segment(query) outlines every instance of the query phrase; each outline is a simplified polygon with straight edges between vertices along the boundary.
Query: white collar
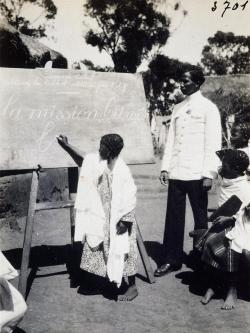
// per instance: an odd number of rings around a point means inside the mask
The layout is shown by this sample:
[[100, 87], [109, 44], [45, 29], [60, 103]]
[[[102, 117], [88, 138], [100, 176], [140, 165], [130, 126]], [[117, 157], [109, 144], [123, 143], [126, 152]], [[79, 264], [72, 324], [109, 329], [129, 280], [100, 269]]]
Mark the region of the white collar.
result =
[[194, 93], [190, 95], [185, 98], [185, 101], [189, 102], [194, 100], [198, 98], [201, 98], [202, 96], [201, 91], [199, 90]]
[[190, 105], [189, 107], [190, 102], [194, 102], [196, 100], [201, 98], [202, 96], [200, 90], [191, 95], [186, 97], [182, 102], [176, 105], [176, 111], [173, 115], [173, 119], [174, 118], [181, 116], [179, 115], [185, 113], [189, 111], [190, 114]]
[[200, 90], [198, 90], [198, 91], [192, 94], [193, 95], [186, 96], [186, 98], [181, 102], [177, 104], [176, 105], [176, 106], [178, 109], [185, 105], [190, 103], [191, 102], [192, 102], [197, 99], [201, 99], [199, 98], [203, 97]]

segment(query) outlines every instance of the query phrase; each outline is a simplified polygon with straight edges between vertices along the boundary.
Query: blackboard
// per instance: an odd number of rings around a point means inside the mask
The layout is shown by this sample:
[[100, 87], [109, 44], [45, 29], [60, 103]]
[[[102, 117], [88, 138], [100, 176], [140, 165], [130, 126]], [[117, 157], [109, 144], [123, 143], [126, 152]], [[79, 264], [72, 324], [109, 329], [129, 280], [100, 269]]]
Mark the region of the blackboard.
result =
[[67, 135], [72, 145], [87, 153], [98, 149], [100, 137], [108, 133], [118, 133], [123, 137], [125, 145], [122, 155], [127, 164], [154, 163], [153, 150], [142, 78], [139, 74], [113, 73], [106, 73], [91, 71], [60, 69], [22, 69], [0, 68], [0, 170], [27, 169], [36, 168], [39, 163], [43, 168], [69, 167], [75, 165], [73, 161], [62, 149], [57, 143], [56, 135], [61, 134]]

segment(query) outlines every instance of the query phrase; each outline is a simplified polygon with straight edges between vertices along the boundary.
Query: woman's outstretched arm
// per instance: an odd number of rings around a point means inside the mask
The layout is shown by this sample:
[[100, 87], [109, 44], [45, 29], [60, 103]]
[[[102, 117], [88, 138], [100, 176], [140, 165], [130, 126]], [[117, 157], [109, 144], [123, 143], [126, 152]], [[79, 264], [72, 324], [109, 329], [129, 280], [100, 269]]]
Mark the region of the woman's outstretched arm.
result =
[[84, 159], [84, 154], [79, 150], [68, 143], [68, 139], [67, 137], [63, 135], [58, 135], [57, 138], [59, 144], [72, 158], [79, 167], [81, 167], [82, 163]]

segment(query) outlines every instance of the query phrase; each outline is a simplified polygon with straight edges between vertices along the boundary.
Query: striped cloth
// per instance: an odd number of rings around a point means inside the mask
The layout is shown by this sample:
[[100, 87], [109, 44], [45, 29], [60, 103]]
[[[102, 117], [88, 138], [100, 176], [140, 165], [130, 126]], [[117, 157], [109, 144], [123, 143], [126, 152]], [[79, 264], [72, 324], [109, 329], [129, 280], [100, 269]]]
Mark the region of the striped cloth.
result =
[[238, 269], [240, 254], [230, 249], [230, 241], [226, 237], [226, 233], [231, 229], [228, 228], [219, 232], [208, 232], [204, 238], [196, 244], [195, 248], [202, 252], [201, 258], [203, 262], [214, 267], [215, 268], [227, 272], [236, 272]]

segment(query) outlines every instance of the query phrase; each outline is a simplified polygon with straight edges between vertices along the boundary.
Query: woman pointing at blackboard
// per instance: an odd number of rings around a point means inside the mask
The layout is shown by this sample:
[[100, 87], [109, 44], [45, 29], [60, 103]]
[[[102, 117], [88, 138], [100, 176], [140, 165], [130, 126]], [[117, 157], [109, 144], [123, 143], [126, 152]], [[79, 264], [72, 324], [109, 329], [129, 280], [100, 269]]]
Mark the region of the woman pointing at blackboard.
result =
[[101, 137], [99, 152], [87, 154], [84, 158], [80, 152], [68, 143], [67, 137], [61, 135], [57, 138], [59, 143], [70, 155], [74, 160], [78, 166], [82, 166], [79, 179], [77, 195], [75, 205], [76, 212], [75, 231], [75, 241], [84, 241], [82, 257], [80, 266], [85, 272], [93, 274], [98, 276], [107, 278], [116, 288], [117, 301], [132, 301], [138, 294], [137, 288], [135, 282], [137, 255], [135, 210], [136, 204], [136, 187], [129, 169], [119, 155], [124, 145], [123, 140], [119, 134], [108, 134]]

